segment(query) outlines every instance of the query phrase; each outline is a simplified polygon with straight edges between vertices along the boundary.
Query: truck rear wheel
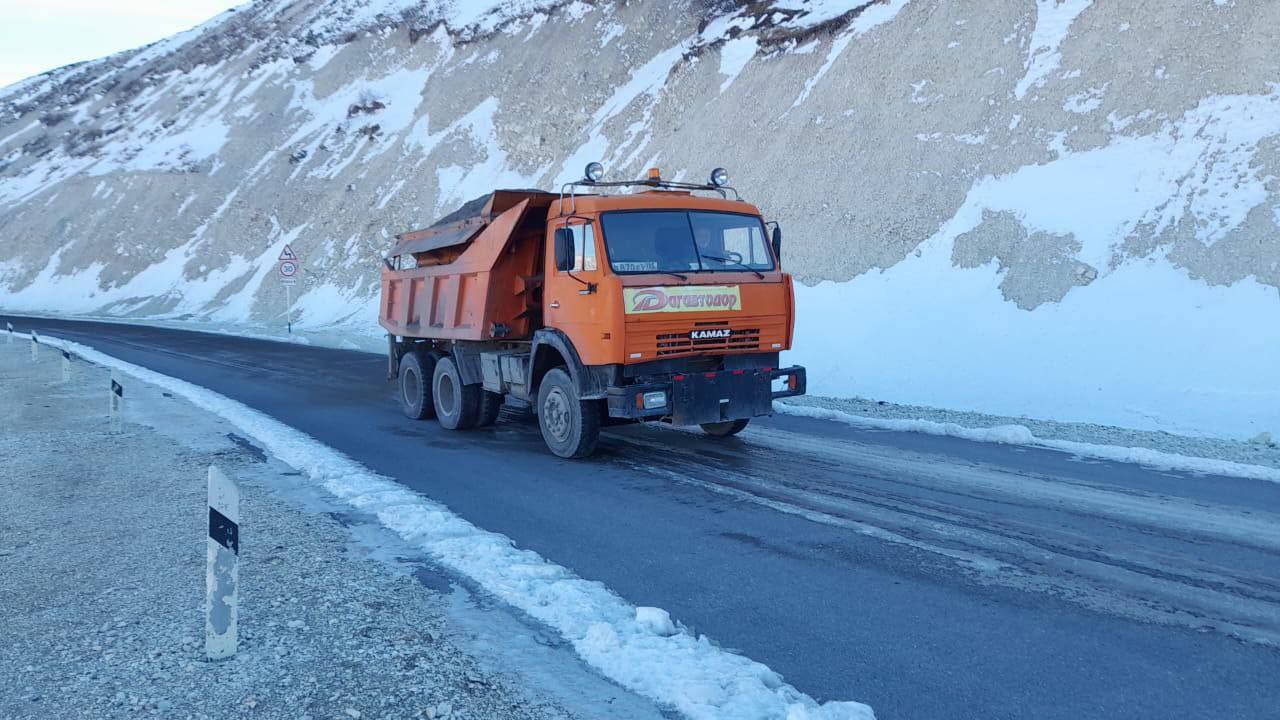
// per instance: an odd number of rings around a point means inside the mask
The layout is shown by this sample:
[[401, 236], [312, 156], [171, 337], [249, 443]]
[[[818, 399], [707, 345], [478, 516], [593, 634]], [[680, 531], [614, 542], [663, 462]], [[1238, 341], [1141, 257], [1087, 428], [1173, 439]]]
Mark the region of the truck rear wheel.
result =
[[399, 385], [403, 413], [408, 417], [417, 420], [425, 419], [435, 415], [432, 394], [432, 379], [435, 366], [435, 358], [425, 352], [411, 351], [402, 356], [399, 363]]
[[482, 388], [478, 385], [464, 385], [454, 359], [446, 356], [439, 359], [435, 365], [432, 384], [432, 395], [437, 419], [444, 428], [452, 430], [460, 430], [474, 428], [480, 418]]
[[737, 420], [714, 423], [704, 423], [700, 425], [703, 431], [712, 436], [717, 437], [729, 437], [738, 434], [749, 425], [749, 419], [739, 419]]
[[599, 401], [579, 400], [577, 390], [568, 373], [562, 368], [553, 368], [542, 378], [538, 394], [538, 416], [540, 429], [545, 442], [550, 450], [559, 457], [573, 459], [586, 457], [594, 452], [599, 438], [601, 413]]

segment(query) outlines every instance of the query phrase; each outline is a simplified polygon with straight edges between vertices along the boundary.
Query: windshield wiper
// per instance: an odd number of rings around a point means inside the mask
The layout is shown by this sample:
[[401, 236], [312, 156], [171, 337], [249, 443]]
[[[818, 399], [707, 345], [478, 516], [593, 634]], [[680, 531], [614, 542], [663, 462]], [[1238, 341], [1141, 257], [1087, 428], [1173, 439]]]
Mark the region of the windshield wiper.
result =
[[687, 275], [682, 274], [670, 271], [658, 271], [659, 273], [673, 276], [683, 281], [687, 280]]
[[730, 263], [755, 274], [758, 279], [763, 279], [765, 276], [759, 271], [738, 261], [732, 260], [731, 258], [713, 255], [698, 254], [700, 258], [714, 260], [723, 263]]

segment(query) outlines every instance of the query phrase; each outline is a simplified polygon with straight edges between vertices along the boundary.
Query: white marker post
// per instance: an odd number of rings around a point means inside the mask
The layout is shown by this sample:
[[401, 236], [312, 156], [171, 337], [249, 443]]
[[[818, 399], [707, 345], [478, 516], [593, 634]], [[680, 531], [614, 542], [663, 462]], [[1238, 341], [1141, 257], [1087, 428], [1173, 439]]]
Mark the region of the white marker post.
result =
[[290, 245], [286, 244], [279, 257], [278, 272], [286, 292], [286, 318], [288, 334], [292, 332], [291, 314], [292, 316], [291, 288], [297, 281], [297, 274], [299, 269], [300, 261]]
[[38, 362], [38, 350], [39, 342], [37, 334], [33, 329], [31, 332], [31, 362], [34, 363]]
[[122, 422], [123, 402], [123, 386], [114, 378], [114, 370], [111, 374], [109, 396], [109, 417], [112, 430], [119, 430]]
[[206, 655], [209, 660], [220, 660], [234, 656], [237, 650], [239, 519], [239, 491], [235, 484], [223, 473], [214, 466], [210, 466], [208, 474], [208, 522], [206, 593]]
[[62, 382], [65, 383], [69, 382], [71, 378], [71, 354], [65, 349], [61, 351], [62, 359]]
[[11, 323], [6, 322], [7, 330], [7, 343], [11, 345], [14, 341], [14, 329]]

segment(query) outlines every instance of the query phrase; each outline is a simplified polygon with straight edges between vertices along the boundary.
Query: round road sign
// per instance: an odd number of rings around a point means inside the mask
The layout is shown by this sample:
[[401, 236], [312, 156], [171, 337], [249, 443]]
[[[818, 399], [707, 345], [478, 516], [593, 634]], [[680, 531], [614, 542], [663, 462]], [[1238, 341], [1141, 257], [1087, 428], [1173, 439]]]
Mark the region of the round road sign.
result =
[[279, 268], [279, 272], [282, 277], [291, 278], [295, 276], [298, 270], [297, 265], [294, 261], [285, 260], [280, 263]]

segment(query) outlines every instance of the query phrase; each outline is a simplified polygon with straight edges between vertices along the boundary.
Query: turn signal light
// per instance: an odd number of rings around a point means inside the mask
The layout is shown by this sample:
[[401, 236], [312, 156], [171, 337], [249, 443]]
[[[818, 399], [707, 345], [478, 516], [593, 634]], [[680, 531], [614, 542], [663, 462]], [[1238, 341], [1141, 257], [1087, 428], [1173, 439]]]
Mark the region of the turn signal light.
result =
[[787, 386], [790, 391], [795, 391], [798, 386], [798, 379], [796, 375], [789, 375], [787, 382]]

